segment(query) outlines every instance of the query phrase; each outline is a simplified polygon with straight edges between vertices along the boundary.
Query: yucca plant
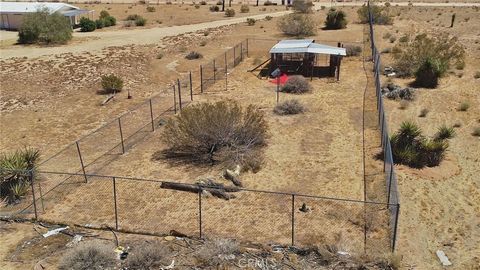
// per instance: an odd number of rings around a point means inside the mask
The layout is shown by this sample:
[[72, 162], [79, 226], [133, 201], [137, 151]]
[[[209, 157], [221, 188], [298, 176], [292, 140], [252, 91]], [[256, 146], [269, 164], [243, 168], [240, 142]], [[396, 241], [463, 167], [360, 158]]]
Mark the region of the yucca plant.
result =
[[443, 140], [450, 139], [454, 137], [455, 137], [456, 133], [453, 127], [448, 127], [444, 125], [440, 127], [439, 127], [437, 132], [434, 136], [434, 139], [438, 141]]
[[447, 142], [443, 140], [437, 140], [433, 139], [435, 140], [424, 140], [422, 144], [422, 163], [429, 167], [438, 166], [443, 159], [445, 155], [445, 151], [447, 150], [448, 146], [448, 142]]
[[10, 196], [9, 200], [11, 201], [15, 201], [23, 197], [27, 194], [29, 190], [29, 186], [28, 183], [21, 181], [20, 182], [14, 183], [10, 188]]

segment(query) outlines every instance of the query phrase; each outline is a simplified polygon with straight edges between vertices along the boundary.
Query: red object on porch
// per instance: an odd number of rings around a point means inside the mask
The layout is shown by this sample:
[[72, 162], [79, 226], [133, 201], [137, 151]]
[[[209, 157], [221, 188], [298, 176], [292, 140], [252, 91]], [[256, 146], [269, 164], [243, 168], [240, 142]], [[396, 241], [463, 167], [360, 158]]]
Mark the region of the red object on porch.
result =
[[277, 81], [280, 85], [284, 85], [288, 80], [288, 78], [287, 74], [283, 74], [278, 78], [276, 78], [269, 80], [271, 83], [277, 84]]

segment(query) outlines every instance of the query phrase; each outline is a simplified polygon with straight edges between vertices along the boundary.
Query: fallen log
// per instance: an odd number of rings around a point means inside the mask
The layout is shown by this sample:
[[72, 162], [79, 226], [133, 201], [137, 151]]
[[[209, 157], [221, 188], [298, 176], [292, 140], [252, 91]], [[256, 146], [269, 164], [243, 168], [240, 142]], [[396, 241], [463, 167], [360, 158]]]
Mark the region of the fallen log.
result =
[[201, 185], [190, 185], [181, 183], [177, 183], [163, 182], [160, 187], [162, 188], [183, 191], [193, 193], [198, 193], [203, 191], [201, 190], [205, 190], [208, 191], [211, 195], [225, 200], [229, 200], [235, 198], [235, 196], [231, 194], [226, 193], [229, 192], [234, 192], [239, 191], [238, 188], [234, 189], [226, 187], [222, 188], [217, 187], [211, 188], [207, 186]]
[[235, 173], [235, 172], [228, 169], [226, 169], [223, 175], [225, 179], [232, 181], [233, 184], [238, 187], [242, 187], [242, 184], [240, 180], [237, 176], [239, 175]]
[[115, 97], [115, 94], [112, 94], [108, 96], [101, 104], [103, 106], [106, 104]]

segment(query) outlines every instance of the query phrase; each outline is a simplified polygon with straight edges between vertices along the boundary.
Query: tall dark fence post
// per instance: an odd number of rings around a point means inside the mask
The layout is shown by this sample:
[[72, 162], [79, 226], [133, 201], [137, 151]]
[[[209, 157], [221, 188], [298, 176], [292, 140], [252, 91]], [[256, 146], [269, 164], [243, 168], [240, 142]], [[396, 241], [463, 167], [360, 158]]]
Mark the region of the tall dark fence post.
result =
[[40, 200], [42, 208], [42, 213], [46, 212], [45, 211], [43, 197], [42, 188], [41, 190], [41, 185], [39, 182], [38, 187], [38, 188], [40, 196]]
[[391, 161], [390, 168], [389, 187], [388, 185], [387, 203], [389, 204], [390, 202], [391, 187], [392, 183], [393, 167], [393, 161]]
[[190, 70], [189, 74], [190, 90], [190, 96], [192, 102], [193, 100], [193, 91], [192, 78], [192, 74]]
[[36, 199], [34, 185], [34, 174], [33, 170], [30, 170], [28, 173], [28, 177], [31, 184], [32, 194], [33, 203], [35, 219], [36, 221], [38, 218], [37, 210]]
[[396, 244], [397, 233], [398, 225], [399, 214], [400, 208], [400, 204], [397, 203], [396, 205], [396, 209], [395, 220], [393, 233], [392, 246], [392, 252], [394, 252]]
[[118, 217], [117, 200], [116, 183], [116, 178], [114, 177], [112, 177], [113, 185], [113, 191], [114, 205], [115, 223], [115, 229], [118, 230]]
[[213, 60], [213, 75], [214, 83], [216, 80], [216, 62], [214, 58]]
[[177, 79], [178, 90], [179, 102], [179, 107], [180, 111], [182, 110], [182, 106], [181, 91], [181, 86], [180, 81], [181, 80]]
[[248, 58], [249, 56], [249, 40], [247, 37], [246, 42], [246, 54]]
[[202, 191], [200, 190], [198, 194], [199, 211], [199, 237], [201, 238], [203, 237], [202, 228]]
[[228, 66], [227, 57], [227, 53], [226, 51], [224, 55], [225, 67], [225, 75], [228, 71]]
[[79, 158], [81, 165], [81, 166], [85, 180], [85, 183], [89, 182], [88, 181], [85, 171], [85, 169], [82, 156], [81, 153], [79, 145], [79, 143], [80, 142], [76, 141], [77, 153], [78, 151]]
[[149, 99], [150, 111], [151, 121], [152, 131], [156, 130], [155, 129], [154, 123], [153, 110], [152, 101], [153, 100]]
[[122, 152], [123, 155], [125, 153], [125, 149], [123, 135], [122, 127], [121, 122], [121, 117], [119, 117], [118, 120], [119, 130], [121, 142]]
[[295, 194], [292, 194], [292, 200], [291, 217], [291, 245], [294, 246], [295, 240]]
[[200, 88], [202, 94], [203, 92], [203, 67], [204, 66], [200, 65]]
[[177, 109], [176, 104], [177, 106], [176, 102], [177, 104], [176, 99], [176, 93], [175, 84], [172, 85], [173, 90], [174, 104], [174, 111], [175, 115], [177, 113]]

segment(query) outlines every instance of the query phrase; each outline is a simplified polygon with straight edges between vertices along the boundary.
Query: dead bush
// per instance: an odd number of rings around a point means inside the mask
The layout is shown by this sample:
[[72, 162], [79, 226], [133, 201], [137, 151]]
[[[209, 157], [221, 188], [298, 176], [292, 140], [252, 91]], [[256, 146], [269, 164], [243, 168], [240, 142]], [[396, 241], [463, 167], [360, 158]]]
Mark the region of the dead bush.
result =
[[299, 75], [296, 75], [289, 77], [287, 81], [284, 86], [279, 90], [282, 92], [298, 94], [304, 93], [310, 91], [311, 87], [309, 83], [303, 76]]
[[91, 242], [80, 243], [79, 245], [68, 252], [62, 257], [59, 264], [58, 269], [63, 270], [79, 270], [102, 269], [114, 269], [116, 262], [116, 257], [114, 251], [114, 246], [103, 243], [99, 241], [89, 241]]
[[104, 91], [100, 91], [101, 94], [105, 94], [116, 93], [122, 91], [123, 87], [123, 80], [119, 77], [113, 74], [108, 74], [110, 75], [105, 75], [101, 77], [101, 83], [103, 90]]
[[235, 254], [239, 252], [239, 247], [238, 243], [234, 240], [228, 239], [214, 239], [206, 241], [196, 253], [195, 257], [199, 263], [205, 266], [216, 266], [220, 265], [224, 262], [235, 259]]
[[203, 57], [202, 54], [199, 53], [194, 51], [192, 51], [186, 55], [185, 58], [189, 60], [199, 59]]
[[347, 57], [356, 56], [360, 56], [360, 55], [362, 51], [362, 47], [357, 45], [347, 45], [345, 46], [346, 50], [346, 55]]
[[170, 251], [159, 243], [144, 243], [144, 244], [135, 249], [131, 251], [126, 262], [127, 268], [132, 270], [155, 269], [160, 269], [170, 264], [171, 262], [171, 256]]
[[309, 0], [295, 0], [292, 5], [293, 8], [295, 12], [302, 13], [308, 13], [312, 12], [313, 3]]
[[312, 18], [308, 15], [304, 14], [299, 14], [293, 13], [295, 14], [290, 14], [285, 16], [281, 18], [278, 23], [278, 27], [285, 35], [292, 36], [301, 37], [310, 36], [315, 34], [315, 23]]
[[290, 115], [303, 113], [305, 111], [305, 107], [297, 100], [293, 99], [294, 100], [288, 100], [284, 102], [277, 104], [274, 109], [274, 113], [278, 114], [279, 115]]
[[190, 106], [182, 110], [181, 114], [169, 120], [166, 125], [162, 138], [168, 148], [161, 152], [161, 156], [179, 161], [208, 164], [223, 163], [227, 165], [235, 164], [244, 165], [245, 158], [251, 155], [256, 155], [260, 152], [260, 148], [266, 144], [267, 132], [268, 127], [263, 113], [253, 105], [243, 108], [235, 101], [227, 100], [214, 103], [202, 103]]

